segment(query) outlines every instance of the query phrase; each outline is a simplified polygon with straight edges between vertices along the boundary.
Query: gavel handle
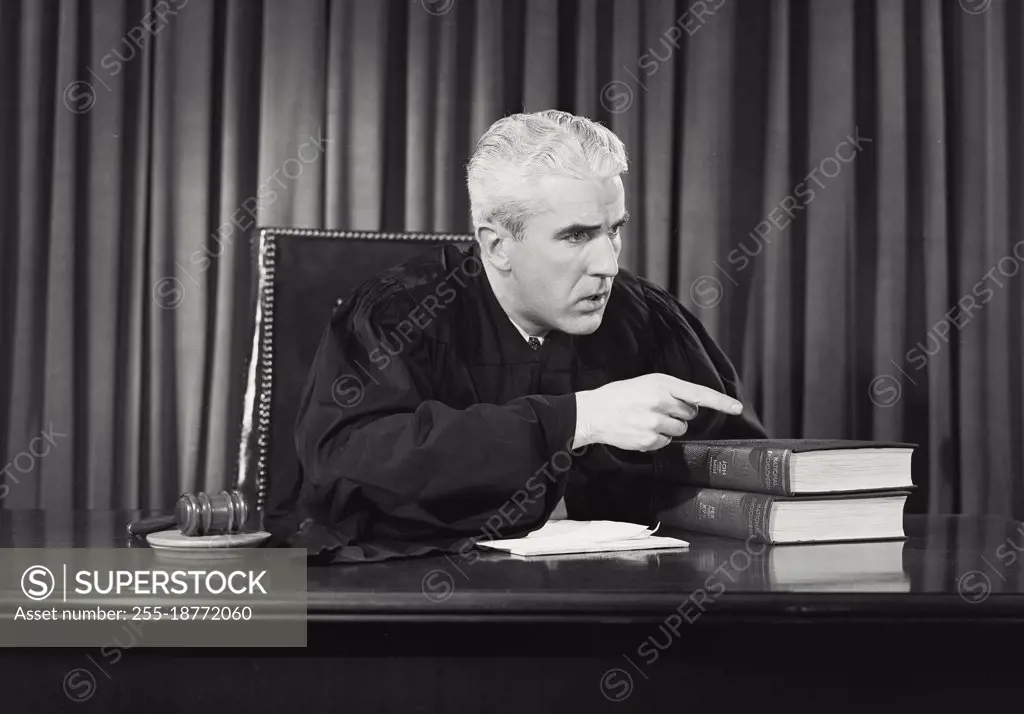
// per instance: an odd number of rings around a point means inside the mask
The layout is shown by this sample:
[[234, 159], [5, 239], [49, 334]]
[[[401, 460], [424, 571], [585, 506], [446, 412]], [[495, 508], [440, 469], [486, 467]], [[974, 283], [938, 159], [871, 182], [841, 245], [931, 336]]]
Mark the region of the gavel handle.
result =
[[138, 520], [128, 524], [127, 529], [130, 535], [135, 536], [145, 535], [151, 533], [177, 528], [177, 521], [175, 515], [166, 515], [164, 516], [155, 516]]

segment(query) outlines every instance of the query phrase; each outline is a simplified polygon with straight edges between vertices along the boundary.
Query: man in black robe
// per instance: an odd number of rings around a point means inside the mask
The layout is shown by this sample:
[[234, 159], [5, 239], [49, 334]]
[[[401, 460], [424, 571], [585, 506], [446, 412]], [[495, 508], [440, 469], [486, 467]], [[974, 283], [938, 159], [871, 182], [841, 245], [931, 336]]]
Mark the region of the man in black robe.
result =
[[296, 437], [302, 479], [295, 520], [286, 542], [333, 562], [359, 562], [450, 551], [476, 539], [519, 537], [543, 525], [552, 515], [649, 523], [654, 515], [651, 454], [672, 439], [764, 438], [765, 431], [744, 398], [734, 366], [692, 314], [667, 291], [617, 265], [628, 215], [620, 174], [626, 170], [625, 150], [612, 131], [581, 117], [550, 111], [507, 117], [495, 123], [478, 143], [467, 173], [476, 240], [468, 249], [453, 244], [426, 250], [418, 258], [369, 278], [341, 303], [323, 335], [299, 410]]

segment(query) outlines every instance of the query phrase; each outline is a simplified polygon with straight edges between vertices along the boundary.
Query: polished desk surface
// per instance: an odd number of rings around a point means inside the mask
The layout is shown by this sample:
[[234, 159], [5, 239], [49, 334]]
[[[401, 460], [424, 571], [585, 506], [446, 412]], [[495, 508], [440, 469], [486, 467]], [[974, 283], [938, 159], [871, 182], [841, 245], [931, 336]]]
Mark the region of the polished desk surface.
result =
[[[826, 620], [837, 618], [961, 619], [1024, 622], [1024, 569], [1018, 561], [1024, 550], [1024, 523], [989, 517], [942, 515], [906, 515], [907, 541], [769, 546], [684, 532], [660, 531], [691, 542], [686, 550], [571, 555], [528, 558], [482, 551], [361, 565], [310, 566], [307, 579], [309, 619], [316, 621], [531, 621], [629, 622], [660, 621], [672, 610], [696, 619], [702, 608], [717, 618]], [[126, 523], [151, 512], [82, 511], [63, 515], [37, 511], [0, 511], [0, 548], [149, 547], [125, 532]]]
[[[119, 632], [116, 649], [0, 648], [0, 681], [13, 711], [244, 711], [250, 713], [353, 711], [408, 712], [679, 711], [680, 705], [732, 712], [773, 705], [788, 711], [1008, 711], [1019, 698], [1019, 663], [1005, 652], [1024, 635], [1024, 591], [1016, 549], [1024, 549], [1024, 525], [999, 519], [955, 516], [906, 517], [908, 540], [866, 544], [749, 547], [741, 541], [692, 536], [686, 551], [522, 559], [511, 556], [437, 557], [368, 565], [311, 567], [308, 572], [310, 645], [306, 649], [148, 647]], [[124, 528], [139, 512], [52, 514], [0, 511], [0, 547], [135, 547]], [[702, 592], [715, 599], [691, 627], [677, 619]], [[68, 674], [78, 673], [77, 688], [67, 689]], [[95, 687], [82, 690], [83, 676]]]

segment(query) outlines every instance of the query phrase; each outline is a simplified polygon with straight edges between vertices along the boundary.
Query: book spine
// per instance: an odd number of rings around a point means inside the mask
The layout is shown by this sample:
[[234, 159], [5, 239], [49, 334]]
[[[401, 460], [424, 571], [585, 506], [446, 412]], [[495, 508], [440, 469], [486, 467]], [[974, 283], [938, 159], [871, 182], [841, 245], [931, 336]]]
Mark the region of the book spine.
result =
[[770, 517], [774, 496], [767, 494], [733, 491], [708, 488], [682, 487], [664, 501], [656, 516], [662, 525], [702, 533], [740, 539], [751, 539], [770, 544]]
[[777, 448], [697, 445], [680, 442], [668, 447], [660, 458], [659, 475], [686, 485], [787, 496], [792, 494], [790, 472], [791, 450]]

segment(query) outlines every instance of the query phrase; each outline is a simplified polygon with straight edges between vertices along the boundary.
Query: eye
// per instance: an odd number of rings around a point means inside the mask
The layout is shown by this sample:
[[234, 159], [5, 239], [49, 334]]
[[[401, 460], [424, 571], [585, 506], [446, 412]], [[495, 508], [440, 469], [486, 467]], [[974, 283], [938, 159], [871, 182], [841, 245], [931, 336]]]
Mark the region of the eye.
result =
[[589, 235], [585, 232], [577, 232], [572, 234], [568, 237], [571, 243], [578, 243], [583, 242], [589, 239]]
[[610, 230], [609, 234], [613, 237], [618, 237], [620, 232], [621, 226], [615, 226]]

